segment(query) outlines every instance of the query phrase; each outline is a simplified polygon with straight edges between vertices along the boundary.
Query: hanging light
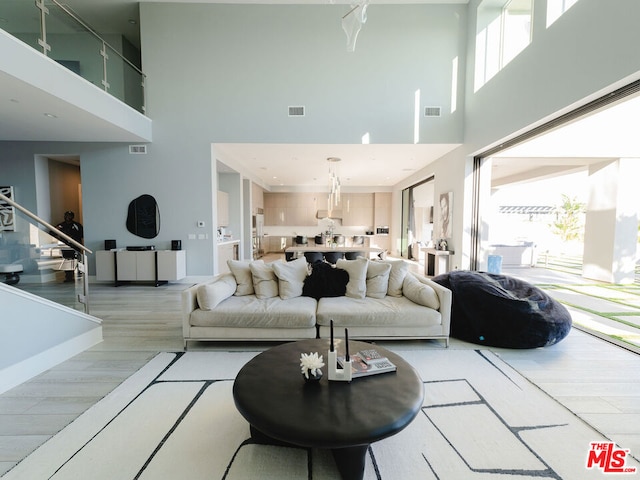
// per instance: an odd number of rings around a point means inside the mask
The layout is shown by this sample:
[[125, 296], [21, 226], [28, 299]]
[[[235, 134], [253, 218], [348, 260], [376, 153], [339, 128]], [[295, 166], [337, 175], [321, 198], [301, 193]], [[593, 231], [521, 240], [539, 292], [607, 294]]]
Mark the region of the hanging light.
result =
[[328, 201], [328, 210], [332, 210], [332, 208], [338, 206], [340, 202], [340, 195], [341, 185], [339, 176], [337, 170], [337, 164], [342, 160], [337, 157], [328, 157], [327, 161], [329, 164], [329, 185], [330, 191]]
[[369, 0], [363, 0], [358, 3], [351, 4], [351, 10], [342, 17], [342, 25], [347, 37], [347, 52], [354, 52], [358, 34], [363, 24], [367, 21], [366, 11], [369, 4]]

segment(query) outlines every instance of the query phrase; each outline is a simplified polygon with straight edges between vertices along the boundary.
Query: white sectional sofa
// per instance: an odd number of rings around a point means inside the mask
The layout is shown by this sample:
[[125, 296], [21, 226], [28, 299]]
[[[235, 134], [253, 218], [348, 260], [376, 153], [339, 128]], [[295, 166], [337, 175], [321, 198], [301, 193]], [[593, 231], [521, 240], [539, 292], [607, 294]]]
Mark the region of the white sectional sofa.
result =
[[[289, 262], [279, 261], [268, 264], [260, 260], [252, 262], [229, 261], [230, 271], [183, 291], [183, 336], [186, 349], [188, 341], [294, 340], [329, 336], [329, 324], [332, 319], [337, 330], [349, 329], [349, 338], [366, 340], [387, 339], [442, 339], [448, 347], [452, 296], [451, 291], [421, 275], [409, 272], [407, 262], [401, 261], [359, 259], [355, 260], [339, 260], [334, 269], [324, 264], [312, 269], [303, 258]], [[328, 286], [326, 294], [317, 290], [318, 280]], [[341, 285], [345, 295], [335, 296]], [[314, 291], [310, 287], [314, 281], [316, 286]], [[317, 278], [322, 270], [323, 278]]]

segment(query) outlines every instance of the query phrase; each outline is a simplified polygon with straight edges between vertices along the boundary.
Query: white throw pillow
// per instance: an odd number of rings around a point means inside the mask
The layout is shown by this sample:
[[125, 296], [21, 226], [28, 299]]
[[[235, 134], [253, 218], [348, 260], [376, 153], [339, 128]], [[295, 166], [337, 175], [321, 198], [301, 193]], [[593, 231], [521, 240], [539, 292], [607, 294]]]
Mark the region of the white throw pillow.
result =
[[212, 283], [200, 285], [196, 291], [197, 301], [201, 310], [211, 310], [224, 300], [234, 295], [237, 286], [234, 277], [230, 275], [225, 275], [218, 280]]
[[250, 262], [237, 260], [228, 260], [227, 264], [235, 279], [237, 285], [235, 293], [236, 296], [241, 296], [254, 294], [254, 289], [252, 276], [250, 268]]
[[303, 291], [304, 281], [308, 274], [308, 267], [305, 257], [287, 262], [274, 262], [271, 264], [278, 281], [279, 296], [283, 299], [293, 298], [301, 296]]
[[408, 264], [403, 260], [379, 260], [375, 262], [390, 264], [391, 266], [391, 270], [389, 276], [389, 281], [387, 295], [395, 297], [402, 297], [403, 283], [408, 271]]
[[253, 280], [253, 284], [256, 297], [260, 299], [272, 298], [278, 296], [278, 281], [272, 266], [272, 264], [266, 264], [262, 261], [258, 260], [250, 263], [250, 268]]
[[366, 292], [366, 278], [367, 266], [370, 261], [366, 258], [361, 257], [354, 260], [339, 259], [336, 263], [336, 267], [347, 271], [349, 275], [349, 280], [347, 284], [345, 296], [355, 298], [364, 299]]
[[369, 262], [368, 264], [366, 278], [366, 296], [379, 299], [383, 298], [387, 295], [390, 271], [391, 271], [391, 265], [387, 263], [375, 262]]
[[403, 295], [413, 302], [433, 309], [438, 310], [440, 306], [439, 299], [434, 289], [430, 286], [419, 281], [414, 275], [409, 273], [405, 277], [403, 284]]

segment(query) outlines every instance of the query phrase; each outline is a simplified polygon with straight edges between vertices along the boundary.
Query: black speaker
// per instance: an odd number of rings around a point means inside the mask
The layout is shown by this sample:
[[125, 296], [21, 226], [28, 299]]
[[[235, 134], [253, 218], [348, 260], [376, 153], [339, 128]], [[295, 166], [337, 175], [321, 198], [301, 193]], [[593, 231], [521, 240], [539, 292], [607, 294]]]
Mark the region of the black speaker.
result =
[[171, 243], [171, 250], [178, 251], [176, 250], [181, 250], [181, 240], [172, 240]]
[[111, 239], [109, 240], [105, 240], [104, 243], [104, 249], [107, 250], [115, 249], [116, 247], [116, 240]]

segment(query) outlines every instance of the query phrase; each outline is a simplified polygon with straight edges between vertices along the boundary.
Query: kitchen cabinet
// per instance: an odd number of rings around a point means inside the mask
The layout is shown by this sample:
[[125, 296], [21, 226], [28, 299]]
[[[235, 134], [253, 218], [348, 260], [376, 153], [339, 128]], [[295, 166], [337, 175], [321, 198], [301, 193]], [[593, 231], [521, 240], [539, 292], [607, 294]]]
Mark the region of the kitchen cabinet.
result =
[[374, 195], [374, 227], [381, 226], [389, 226], [391, 223], [391, 209], [392, 197], [391, 192], [376, 192]]
[[217, 227], [229, 227], [229, 196], [227, 192], [219, 191], [217, 193]]
[[318, 208], [318, 194], [312, 193], [272, 193], [264, 192], [264, 212], [265, 226], [317, 226], [316, 212]]
[[218, 263], [219, 261], [218, 274], [230, 272], [227, 261], [230, 260], [239, 260], [239, 241], [233, 241], [231, 242], [226, 242], [218, 244]]
[[347, 193], [341, 195], [342, 219], [342, 225], [347, 226], [373, 227], [374, 223], [374, 194], [370, 193]]

